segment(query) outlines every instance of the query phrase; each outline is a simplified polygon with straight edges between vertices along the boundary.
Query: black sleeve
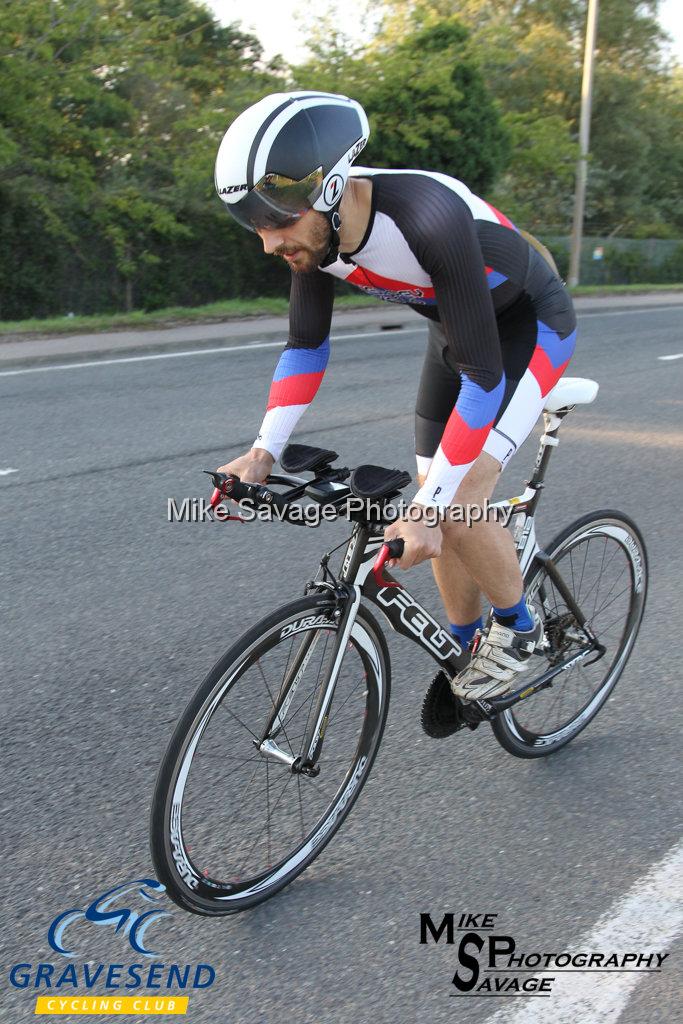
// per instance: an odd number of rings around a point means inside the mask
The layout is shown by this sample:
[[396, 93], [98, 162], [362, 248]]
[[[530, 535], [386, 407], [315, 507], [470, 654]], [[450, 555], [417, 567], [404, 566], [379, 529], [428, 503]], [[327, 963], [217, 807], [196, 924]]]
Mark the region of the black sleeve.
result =
[[289, 335], [288, 348], [317, 348], [329, 337], [334, 300], [334, 276], [317, 270], [308, 274], [292, 272], [289, 312]]
[[503, 370], [501, 348], [493, 304], [488, 286], [484, 262], [473, 216], [465, 202], [452, 190], [435, 179], [417, 174], [384, 177], [381, 182], [382, 208], [395, 221], [420, 264], [432, 279], [440, 320], [455, 362], [460, 370], [488, 393], [499, 383]]

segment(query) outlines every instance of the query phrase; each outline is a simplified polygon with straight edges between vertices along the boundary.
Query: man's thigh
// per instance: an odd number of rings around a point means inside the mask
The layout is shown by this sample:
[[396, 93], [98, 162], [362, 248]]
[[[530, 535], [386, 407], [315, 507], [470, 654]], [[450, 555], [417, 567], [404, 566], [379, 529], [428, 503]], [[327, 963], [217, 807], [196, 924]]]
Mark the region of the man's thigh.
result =
[[[573, 314], [552, 320], [552, 326], [540, 322], [530, 301], [521, 301], [498, 321], [506, 383], [504, 396], [493, 426], [482, 450], [503, 469], [529, 435], [542, 412], [547, 394], [557, 382], [566, 368], [574, 349], [575, 337]], [[416, 454], [419, 475], [425, 477], [459, 393], [460, 375], [448, 362], [448, 353], [445, 335], [439, 323], [430, 322], [428, 347], [417, 399], [415, 423]], [[488, 465], [486, 460], [474, 464], [463, 482], [476, 483]]]
[[429, 320], [427, 346], [417, 394], [415, 412], [415, 448], [419, 475], [425, 476], [440, 442], [447, 421], [456, 403], [461, 384], [460, 373], [447, 362], [448, 346], [445, 334], [439, 323]]
[[528, 437], [542, 413], [548, 395], [567, 368], [575, 347], [576, 331], [573, 309], [561, 310], [547, 315], [548, 325], [539, 319], [535, 310], [530, 302], [507, 322], [499, 323], [506, 384], [504, 399], [483, 448], [504, 467]]

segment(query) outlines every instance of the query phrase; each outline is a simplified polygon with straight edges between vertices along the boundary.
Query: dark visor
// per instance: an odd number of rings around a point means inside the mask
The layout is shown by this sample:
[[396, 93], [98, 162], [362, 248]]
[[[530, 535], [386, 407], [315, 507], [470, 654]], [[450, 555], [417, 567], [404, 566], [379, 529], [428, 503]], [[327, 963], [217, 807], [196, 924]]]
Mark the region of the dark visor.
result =
[[233, 204], [226, 204], [231, 215], [243, 226], [253, 231], [264, 228], [271, 229], [290, 226], [309, 210], [321, 194], [324, 177], [322, 167], [298, 181], [276, 173], [270, 173], [263, 176], [241, 201]]

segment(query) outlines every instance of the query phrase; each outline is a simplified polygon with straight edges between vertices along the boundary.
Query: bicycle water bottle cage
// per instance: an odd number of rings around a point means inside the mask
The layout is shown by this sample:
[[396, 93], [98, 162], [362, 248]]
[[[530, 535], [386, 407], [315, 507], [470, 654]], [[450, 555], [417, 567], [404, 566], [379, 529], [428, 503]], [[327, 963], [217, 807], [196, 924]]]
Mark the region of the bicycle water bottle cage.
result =
[[332, 463], [338, 456], [337, 452], [299, 444], [290, 444], [285, 447], [280, 457], [280, 464], [285, 472], [296, 474], [308, 470], [319, 472]]
[[395, 496], [412, 481], [409, 473], [395, 469], [389, 469], [367, 464], [358, 467], [352, 472], [349, 483], [353, 494], [358, 497], [371, 500], [383, 498], [388, 499]]

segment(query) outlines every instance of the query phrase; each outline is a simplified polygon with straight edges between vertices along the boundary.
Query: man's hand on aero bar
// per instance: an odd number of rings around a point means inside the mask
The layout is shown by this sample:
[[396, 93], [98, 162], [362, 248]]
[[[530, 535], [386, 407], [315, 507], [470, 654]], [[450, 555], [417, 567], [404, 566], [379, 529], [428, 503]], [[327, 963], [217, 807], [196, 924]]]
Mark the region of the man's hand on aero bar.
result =
[[272, 455], [266, 449], [252, 448], [249, 452], [233, 460], [227, 464], [219, 467], [218, 472], [236, 476], [244, 483], [263, 483], [271, 472], [275, 461]]
[[[387, 561], [386, 565], [389, 569], [395, 566], [405, 569], [409, 569], [425, 560], [440, 556], [441, 551], [442, 535], [440, 524], [429, 526], [422, 520], [401, 519], [389, 524], [384, 533], [385, 542], [399, 537], [404, 540], [404, 552], [401, 558]], [[421, 506], [412, 506], [418, 508]]]

